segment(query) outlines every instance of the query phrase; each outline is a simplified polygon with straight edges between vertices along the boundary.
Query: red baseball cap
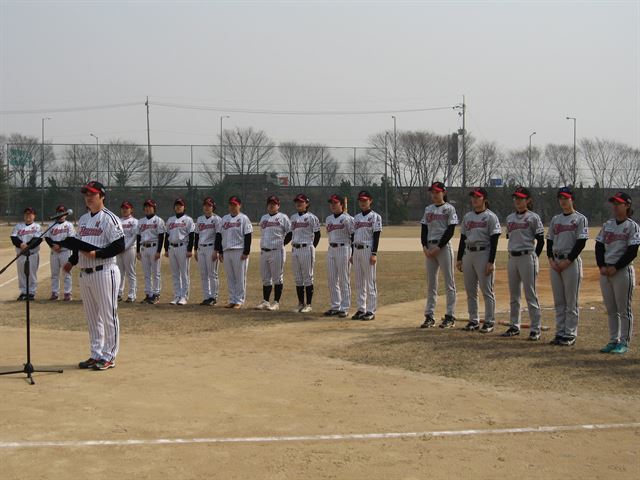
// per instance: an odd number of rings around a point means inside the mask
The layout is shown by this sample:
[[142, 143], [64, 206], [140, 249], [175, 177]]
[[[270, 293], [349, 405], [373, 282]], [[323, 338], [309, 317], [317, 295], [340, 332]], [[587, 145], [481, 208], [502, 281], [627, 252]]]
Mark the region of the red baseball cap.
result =
[[570, 198], [570, 199], [574, 198], [574, 194], [571, 188], [571, 187], [566, 186], [560, 188], [557, 193], [557, 197], [560, 198], [558, 197]]
[[62, 204], [60, 204], [55, 208], [56, 212], [62, 212], [66, 211], [66, 207]]
[[242, 203], [240, 197], [236, 196], [231, 196], [229, 199], [228, 203], [230, 204], [237, 205], [241, 205]]
[[144, 201], [143, 207], [147, 207], [148, 206], [154, 208], [154, 209], [157, 208], [157, 204], [155, 200], [151, 199], [148, 199]]
[[627, 193], [623, 192], [618, 192], [613, 195], [613, 196], [609, 198], [609, 202], [614, 203], [627, 204], [631, 204], [631, 198]]
[[429, 191], [444, 192], [446, 191], [446, 188], [444, 183], [442, 182], [433, 182], [429, 188]]
[[367, 191], [363, 190], [358, 193], [358, 200], [373, 200], [373, 198], [371, 194]]
[[513, 194], [512, 193], [512, 197], [524, 198], [524, 199], [532, 197], [531, 196], [529, 190], [524, 187], [520, 186], [516, 187]]
[[205, 197], [203, 201], [203, 205], [207, 205], [211, 206], [215, 208], [216, 206], [216, 204], [212, 197]]
[[120, 207], [122, 209], [133, 209], [133, 205], [128, 201], [123, 201]]
[[297, 197], [294, 198], [294, 202], [302, 202], [309, 203], [309, 199], [307, 196], [307, 195], [301, 193], [295, 196]]
[[343, 197], [339, 195], [335, 194], [334, 194], [330, 196], [328, 202], [331, 203], [342, 203], [343, 201]]
[[267, 204], [272, 203], [279, 205], [280, 205], [280, 201], [278, 197], [274, 195], [270, 195], [267, 199]]
[[36, 214], [35, 208], [31, 207], [26, 207], [23, 213], [27, 213]]
[[86, 194], [84, 193], [88, 193], [101, 194], [103, 197], [106, 193], [105, 188], [103, 184], [97, 181], [89, 181], [86, 185], [81, 188], [81, 193]]
[[174, 206], [177, 205], [187, 206], [186, 205], [186, 203], [183, 198], [179, 197], [174, 201]]
[[486, 198], [487, 198], [488, 194], [488, 193], [484, 188], [480, 187], [471, 190], [469, 194], [471, 196]]

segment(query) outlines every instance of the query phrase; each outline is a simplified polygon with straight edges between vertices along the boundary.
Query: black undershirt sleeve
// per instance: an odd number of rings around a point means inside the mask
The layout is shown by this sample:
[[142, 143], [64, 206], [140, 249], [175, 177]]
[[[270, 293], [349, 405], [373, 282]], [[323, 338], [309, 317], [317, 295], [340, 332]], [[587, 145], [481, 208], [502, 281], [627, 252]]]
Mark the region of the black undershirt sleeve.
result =
[[13, 236], [10, 237], [13, 244], [16, 248], [20, 248], [22, 242], [19, 237]]
[[379, 246], [379, 241], [381, 233], [380, 231], [375, 231], [377, 232], [373, 232], [373, 241], [371, 253], [376, 253], [377, 255], [377, 251]]
[[39, 246], [42, 242], [42, 237], [33, 237], [27, 244], [29, 249], [34, 249]]
[[78, 250], [76, 249], [74, 249], [68, 260], [68, 261], [71, 265], [75, 265], [77, 264], [79, 259], [78, 256]]
[[190, 232], [188, 237], [187, 252], [191, 252], [192, 251], [194, 246], [195, 232]]
[[568, 255], [568, 259], [572, 262], [578, 257], [586, 245], [586, 239], [578, 239], [574, 245], [571, 251]]
[[245, 255], [249, 255], [250, 253], [251, 244], [252, 236], [251, 232], [250, 232], [244, 235], [244, 245], [243, 254]]
[[53, 247], [53, 243], [51, 239], [52, 238], [46, 237], [45, 236], [45, 241], [49, 247]]
[[140, 253], [141, 249], [141, 235], [137, 235], [136, 238], [136, 252], [139, 253]]
[[462, 234], [461, 234], [458, 247], [457, 257], [457, 261], [462, 261], [462, 260], [466, 246], [466, 235]]
[[604, 244], [598, 241], [596, 241], [595, 248], [595, 254], [596, 262], [598, 267], [602, 267], [605, 266], [605, 249]]
[[215, 234], [214, 249], [221, 254], [223, 253], [222, 246], [222, 236], [220, 232], [219, 232]]
[[545, 241], [544, 238], [544, 234], [539, 234], [535, 236], [536, 240], [536, 244], [535, 251], [537, 257], [539, 257], [543, 250]]
[[624, 268], [630, 264], [637, 256], [638, 250], [639, 245], [629, 245], [627, 249], [621, 258], [616, 262], [615, 266], [616, 270], [620, 270]]
[[168, 244], [168, 235], [164, 234], [166, 233], [161, 233], [158, 235], [157, 252], [157, 253], [161, 253], [163, 246], [165, 242], [165, 237], [166, 239]]
[[314, 233], [314, 237], [313, 244], [314, 248], [317, 247], [321, 237], [321, 232], [319, 231], [315, 232]]
[[553, 240], [549, 239], [547, 239], [546, 247], [547, 257], [549, 258], [553, 258]]
[[494, 263], [497, 251], [498, 243], [500, 235], [498, 232], [497, 234], [491, 235], [490, 240], [490, 247], [488, 263]]
[[441, 238], [438, 244], [438, 248], [443, 248], [450, 241], [453, 236], [455, 227], [455, 225], [448, 225], [447, 229], [446, 229]]
[[195, 233], [194, 239], [193, 242], [193, 249], [197, 251], [198, 250], [199, 238], [199, 233]]
[[165, 252], [168, 252], [169, 248], [169, 238], [168, 234], [165, 234], [164, 237], [164, 241], [163, 241]]
[[291, 242], [293, 233], [291, 232], [289, 232], [285, 235], [284, 240], [284, 244], [285, 246], [289, 243]]
[[105, 247], [96, 250], [96, 258], [106, 259], [114, 257], [125, 250], [125, 240], [123, 236]]
[[424, 224], [421, 224], [421, 242], [422, 246], [427, 247], [428, 247], [428, 226]]

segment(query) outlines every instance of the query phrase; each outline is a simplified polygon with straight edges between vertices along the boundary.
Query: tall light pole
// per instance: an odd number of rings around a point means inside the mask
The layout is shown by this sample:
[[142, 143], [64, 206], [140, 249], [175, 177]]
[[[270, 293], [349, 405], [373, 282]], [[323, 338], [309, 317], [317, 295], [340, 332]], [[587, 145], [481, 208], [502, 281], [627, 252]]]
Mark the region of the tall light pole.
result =
[[228, 115], [221, 115], [220, 118], [220, 170], [221, 176], [220, 174], [220, 179], [222, 182], [223, 176], [226, 172], [226, 168], [224, 156], [223, 139], [223, 119], [228, 119], [231, 117]]
[[573, 120], [573, 171], [572, 173], [573, 177], [572, 182], [573, 180], [574, 188], [577, 178], [577, 160], [576, 137], [576, 123], [577, 121], [575, 117], [571, 117], [567, 116], [566, 119]]
[[[92, 137], [94, 137], [96, 141], [96, 172], [100, 166], [99, 157], [99, 137], [92, 133], [88, 134]], [[109, 173], [107, 170], [107, 182], [108, 184], [108, 179]]]
[[40, 120], [42, 120], [42, 127], [41, 158], [41, 214], [44, 214], [44, 191], [45, 189], [44, 178], [45, 150], [45, 120], [51, 120], [51, 117], [45, 117]]
[[537, 134], [534, 130], [529, 136], [529, 145], [528, 156], [529, 180], [529, 188], [533, 187], [532, 186], [532, 137]]
[[393, 121], [394, 125], [394, 142], [393, 146], [394, 150], [394, 168], [397, 168], [397, 120], [396, 116], [392, 116]]
[[388, 200], [388, 186], [389, 182], [388, 175], [388, 132], [385, 132], [384, 149], [385, 162], [384, 175], [384, 186], [385, 208], [385, 220], [388, 224], [389, 221]]

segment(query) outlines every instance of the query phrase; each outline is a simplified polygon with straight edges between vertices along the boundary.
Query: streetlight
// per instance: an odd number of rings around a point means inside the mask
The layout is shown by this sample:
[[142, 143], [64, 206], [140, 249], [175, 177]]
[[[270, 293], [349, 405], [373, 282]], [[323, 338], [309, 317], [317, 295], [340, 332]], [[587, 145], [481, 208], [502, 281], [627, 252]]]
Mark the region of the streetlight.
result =
[[529, 136], [529, 149], [528, 153], [529, 173], [529, 188], [533, 187], [532, 186], [532, 151], [531, 140], [534, 135], [538, 132], [533, 131]]
[[220, 116], [220, 157], [221, 167], [220, 165], [221, 179], [220, 179], [222, 182], [223, 173], [226, 173], [225, 170], [226, 165], [225, 164], [223, 144], [223, 119], [228, 119], [231, 117], [228, 115], [222, 115], [224, 116]]
[[[96, 139], [96, 169], [100, 168], [99, 167], [99, 137], [92, 133], [88, 134]], [[109, 172], [107, 172], [107, 184], [108, 182]]]
[[394, 163], [396, 169], [397, 167], [397, 120], [396, 116], [392, 116], [393, 121], [394, 125]]
[[44, 172], [45, 154], [44, 150], [46, 149], [44, 144], [45, 140], [45, 121], [53, 119], [50, 117], [45, 117], [41, 119], [42, 121], [42, 127], [41, 158], [41, 212], [44, 212], [44, 191], [45, 187], [44, 180]]
[[574, 188], [577, 178], [577, 171], [576, 138], [576, 123], [577, 121], [575, 117], [571, 117], [567, 116], [566, 119], [571, 120], [573, 120], [573, 175], [573, 179]]

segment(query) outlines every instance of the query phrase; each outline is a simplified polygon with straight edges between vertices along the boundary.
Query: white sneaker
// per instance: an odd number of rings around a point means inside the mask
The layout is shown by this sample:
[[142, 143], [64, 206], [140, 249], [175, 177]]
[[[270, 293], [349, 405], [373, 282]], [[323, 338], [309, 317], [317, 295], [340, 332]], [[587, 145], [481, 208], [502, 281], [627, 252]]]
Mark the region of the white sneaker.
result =
[[312, 309], [311, 305], [305, 305], [298, 311], [301, 313], [308, 313], [312, 311]]
[[183, 297], [181, 297], [177, 302], [178, 305], [185, 305], [187, 304], [187, 300]]
[[180, 299], [178, 298], [180, 297], [176, 297], [169, 303], [172, 305], [176, 305]]
[[277, 302], [273, 302], [273, 304], [267, 306], [266, 309], [270, 311], [275, 311], [279, 310], [279, 303]]
[[300, 304], [292, 311], [295, 313], [300, 313], [305, 306], [304, 304]]
[[255, 307], [255, 309], [260, 310], [266, 310], [270, 308], [270, 305], [268, 301], [264, 300], [260, 303], [260, 304]]

